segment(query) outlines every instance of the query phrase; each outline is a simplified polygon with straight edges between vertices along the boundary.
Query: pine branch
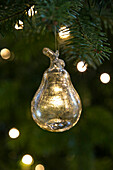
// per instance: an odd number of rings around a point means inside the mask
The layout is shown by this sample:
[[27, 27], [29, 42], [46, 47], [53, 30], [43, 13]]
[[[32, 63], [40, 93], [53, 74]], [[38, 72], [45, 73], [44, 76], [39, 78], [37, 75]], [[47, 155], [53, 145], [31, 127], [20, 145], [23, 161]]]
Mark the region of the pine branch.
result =
[[[101, 1], [101, 6], [100, 8], [100, 1], [92, 0], [85, 0], [87, 1], [79, 0], [72, 0], [70, 3], [70, 0], [48, 0], [50, 1], [34, 0], [33, 2], [25, 0], [27, 1], [23, 2], [22, 3], [20, 8], [20, 2], [14, 2], [10, 1], [10, 5], [4, 3], [4, 8], [0, 8], [0, 32], [3, 33], [10, 32], [14, 32], [14, 25], [20, 18], [24, 22], [24, 26], [23, 35], [29, 38], [29, 34], [33, 36], [35, 34], [48, 34], [48, 32], [54, 33], [54, 28], [57, 27], [57, 33], [59, 32], [59, 28], [64, 25], [70, 29], [70, 33], [71, 35], [69, 39], [65, 41], [58, 39], [63, 52], [67, 59], [80, 60], [84, 60], [90, 65], [94, 67], [97, 65], [101, 64], [104, 58], [108, 58], [109, 53], [111, 52], [107, 40], [106, 34], [102, 32], [102, 28], [101, 21], [102, 15], [99, 13], [101, 7], [101, 13], [102, 13], [102, 8], [106, 6], [109, 8], [108, 5], [104, 5], [104, 0]], [[30, 18], [24, 13], [35, 3], [35, 8], [38, 12], [38, 14]]]
[[30, 9], [32, 5], [28, 7], [24, 7], [26, 8], [21, 10], [22, 11], [15, 12], [15, 13], [11, 15], [6, 18], [0, 19], [0, 22], [3, 22], [13, 18], [13, 17], [20, 16], [18, 15], [23, 14]]

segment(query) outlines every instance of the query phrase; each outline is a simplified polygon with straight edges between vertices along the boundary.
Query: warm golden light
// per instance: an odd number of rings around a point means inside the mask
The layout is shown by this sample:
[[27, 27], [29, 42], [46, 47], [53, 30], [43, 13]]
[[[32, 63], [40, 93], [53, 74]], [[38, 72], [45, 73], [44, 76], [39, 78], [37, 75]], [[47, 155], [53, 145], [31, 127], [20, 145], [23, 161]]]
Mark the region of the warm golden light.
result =
[[22, 30], [24, 26], [22, 21], [20, 19], [19, 22], [15, 24], [15, 29], [20, 30], [21, 28]]
[[85, 72], [87, 69], [87, 64], [84, 63], [86, 62], [81, 61], [79, 62], [78, 62], [77, 66], [77, 70], [80, 72]]
[[38, 164], [35, 168], [35, 170], [45, 170], [44, 166], [42, 164]]
[[28, 15], [29, 17], [34, 16], [35, 12], [34, 11], [34, 4], [28, 11]]
[[107, 73], [102, 73], [100, 77], [101, 82], [105, 84], [107, 84], [110, 80], [110, 75]]
[[20, 134], [19, 130], [15, 128], [13, 128], [9, 130], [9, 134], [10, 138], [14, 138], [13, 139], [17, 138]]
[[26, 165], [32, 165], [33, 163], [33, 159], [31, 155], [27, 154], [23, 156], [22, 159], [22, 163]]
[[35, 14], [37, 14], [37, 11], [35, 11]]
[[5, 48], [1, 50], [0, 54], [2, 58], [7, 60], [8, 59], [10, 58], [11, 54], [10, 50], [9, 50]]
[[35, 15], [36, 13], [37, 15], [37, 11], [33, 8], [36, 7], [34, 5], [28, 10], [29, 11], [25, 13], [28, 14], [29, 17], [31, 17]]
[[63, 101], [60, 96], [53, 96], [54, 97], [51, 97], [49, 102], [51, 102], [49, 103], [55, 107], [59, 107], [63, 105]]
[[63, 89], [58, 86], [54, 86], [54, 88], [53, 86], [54, 92], [58, 93], [56, 92], [61, 92], [62, 90]]
[[36, 10], [35, 12], [34, 6], [34, 4], [28, 11], [28, 15], [29, 17], [34, 16], [37, 12]]
[[69, 37], [70, 36], [70, 32], [69, 28], [66, 28], [66, 26], [64, 26], [60, 28], [59, 31], [59, 36], [61, 39], [65, 39]]

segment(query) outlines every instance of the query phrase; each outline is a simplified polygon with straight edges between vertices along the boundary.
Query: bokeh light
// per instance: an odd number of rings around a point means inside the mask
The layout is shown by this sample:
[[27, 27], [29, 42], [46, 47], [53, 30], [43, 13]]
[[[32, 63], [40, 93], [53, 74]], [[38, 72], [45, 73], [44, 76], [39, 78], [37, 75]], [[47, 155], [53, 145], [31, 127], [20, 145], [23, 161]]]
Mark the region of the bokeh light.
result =
[[70, 36], [70, 32], [69, 28], [66, 28], [66, 26], [64, 26], [60, 28], [59, 31], [59, 36], [61, 39], [65, 39], [69, 37]]
[[5, 48], [1, 50], [0, 54], [2, 58], [6, 60], [10, 58], [11, 54], [10, 50], [6, 48]]
[[17, 138], [20, 134], [19, 130], [15, 128], [13, 128], [9, 130], [9, 134], [10, 138], [14, 138], [13, 139]]
[[22, 21], [20, 19], [19, 22], [15, 24], [15, 29], [20, 30], [21, 28], [22, 30], [24, 26]]
[[42, 164], [38, 164], [35, 168], [35, 170], [45, 170], [44, 166]]
[[107, 73], [103, 73], [100, 75], [100, 79], [102, 83], [107, 84], [110, 80], [110, 75]]
[[[28, 11], [28, 16], [30, 17], [35, 15], [36, 13], [37, 15], [37, 11], [35, 11], [34, 6], [34, 4]], [[26, 13], [27, 13], [27, 12], [26, 11]]]
[[33, 163], [33, 159], [31, 155], [27, 154], [23, 156], [22, 159], [22, 163], [26, 165], [32, 165]]
[[81, 61], [79, 62], [78, 62], [77, 66], [77, 70], [80, 72], [85, 72], [87, 69], [87, 64], [84, 63], [86, 62]]

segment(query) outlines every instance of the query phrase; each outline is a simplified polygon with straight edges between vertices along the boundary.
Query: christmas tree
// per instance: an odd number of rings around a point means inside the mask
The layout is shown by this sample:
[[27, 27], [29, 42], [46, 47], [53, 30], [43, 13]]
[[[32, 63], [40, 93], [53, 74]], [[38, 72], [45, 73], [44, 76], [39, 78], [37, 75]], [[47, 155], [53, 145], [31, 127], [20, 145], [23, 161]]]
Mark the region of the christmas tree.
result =
[[[0, 2], [0, 76], [0, 148], [0, 169], [3, 170], [35, 170], [44, 170], [75, 170], [113, 170], [113, 164], [112, 162], [113, 150], [112, 142], [113, 138], [113, 113], [113, 106], [112, 102], [113, 98], [113, 68], [112, 70], [113, 61], [112, 56], [113, 44], [112, 40], [113, 36], [113, 2], [109, 0], [71, 0], [35, 0], [31, 1], [25, 0], [7, 0]], [[60, 54], [60, 59], [64, 60], [66, 64], [66, 69], [70, 74], [72, 82], [80, 96], [82, 103], [82, 113], [79, 121], [71, 130], [61, 133], [54, 133], [42, 130], [33, 120], [31, 114], [31, 101], [36, 91], [40, 85], [44, 71], [49, 67], [49, 59], [43, 55], [42, 51], [44, 47], [48, 47], [54, 51], [59, 50]], [[10, 131], [13, 128], [20, 130], [15, 133]], [[82, 61], [83, 63], [82, 67], [77, 65]], [[36, 166], [41, 163], [44, 166]], [[26, 158], [22, 157], [28, 154]]]

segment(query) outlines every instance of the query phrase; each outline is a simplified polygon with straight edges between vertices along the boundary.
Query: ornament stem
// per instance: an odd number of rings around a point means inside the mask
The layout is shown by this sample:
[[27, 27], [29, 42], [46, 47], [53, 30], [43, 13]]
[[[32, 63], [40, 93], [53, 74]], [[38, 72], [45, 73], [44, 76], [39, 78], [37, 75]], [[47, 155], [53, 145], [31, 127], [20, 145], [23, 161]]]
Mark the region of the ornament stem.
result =
[[58, 59], [59, 54], [58, 50], [55, 52], [54, 52], [48, 48], [44, 48], [43, 50], [43, 54], [47, 56], [52, 60]]

